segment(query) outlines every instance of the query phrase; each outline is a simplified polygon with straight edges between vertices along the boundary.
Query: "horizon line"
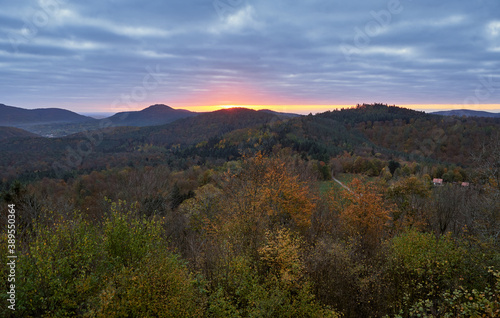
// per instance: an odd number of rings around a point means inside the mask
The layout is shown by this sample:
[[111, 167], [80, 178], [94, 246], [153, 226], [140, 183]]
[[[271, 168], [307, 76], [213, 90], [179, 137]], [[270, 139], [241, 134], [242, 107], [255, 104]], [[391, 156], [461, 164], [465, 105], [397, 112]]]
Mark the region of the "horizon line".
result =
[[[81, 114], [115, 114], [121, 112], [136, 111], [140, 111], [154, 105], [162, 104], [178, 110], [182, 109], [194, 112], [208, 112], [237, 107], [258, 110], [266, 109], [278, 112], [293, 113], [302, 115], [322, 113], [328, 111], [336, 110], [344, 108], [352, 108], [364, 104], [373, 104], [373, 103], [339, 104], [237, 104], [197, 105], [183, 105], [180, 103], [172, 103], [169, 105], [165, 103], [157, 102], [144, 106], [139, 106], [127, 108], [119, 108], [111, 109], [104, 107], [94, 106], [94, 109], [75, 109], [76, 107], [68, 107], [60, 108]], [[484, 111], [494, 113], [500, 113], [500, 104], [404, 104], [375, 102], [391, 106], [395, 106], [429, 113], [438, 111], [457, 110], [463, 109], [477, 111]], [[34, 107], [30, 108], [13, 106], [30, 110], [36, 109], [53, 108], [58, 108], [60, 107]]]
[[[301, 104], [297, 105], [259, 104], [237, 104], [215, 105], [206, 105], [172, 106], [167, 104], [163, 104], [172, 108], [180, 110], [181, 109], [196, 112], [208, 112], [232, 108], [246, 108], [256, 110], [262, 110], [266, 109], [278, 112], [292, 113], [306, 115], [310, 113], [315, 114], [345, 108], [352, 108], [366, 103], [359, 103], [355, 104]], [[429, 112], [453, 110], [461, 110], [463, 109], [477, 111], [483, 111], [495, 113], [500, 113], [500, 104], [478, 104], [474, 105], [456, 104], [396, 104], [380, 103], [390, 106], [394, 106], [411, 109], [419, 111]], [[142, 108], [94, 111], [95, 110], [73, 111], [81, 114], [115, 113], [131, 111], [140, 111], [154, 105], [158, 105], [163, 103], [157, 103], [146, 106]]]

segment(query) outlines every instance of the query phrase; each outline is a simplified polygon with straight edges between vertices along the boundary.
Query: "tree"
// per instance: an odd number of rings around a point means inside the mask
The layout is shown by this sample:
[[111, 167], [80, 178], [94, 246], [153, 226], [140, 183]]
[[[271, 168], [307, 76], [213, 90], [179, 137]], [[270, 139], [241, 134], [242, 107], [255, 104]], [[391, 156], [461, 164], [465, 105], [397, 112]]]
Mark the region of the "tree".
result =
[[400, 163], [396, 161], [392, 160], [390, 160], [388, 164], [388, 165], [391, 175], [394, 175], [395, 170], [401, 167]]
[[498, 134], [492, 136], [488, 142], [483, 144], [482, 149], [477, 154], [473, 154], [473, 159], [477, 168], [478, 173], [480, 178], [485, 182], [490, 184], [494, 188], [500, 190], [500, 133], [496, 133]]
[[182, 193], [178, 183], [175, 183], [171, 192], [170, 197], [171, 202], [170, 207], [173, 210], [177, 209], [182, 202], [187, 199], [191, 198], [194, 194], [191, 190], [186, 193]]
[[[205, 253], [205, 268], [209, 276], [216, 275], [220, 268], [220, 262], [226, 262], [235, 255], [245, 255], [254, 258], [258, 257], [258, 249], [264, 244], [266, 231], [282, 228], [287, 228], [304, 234], [310, 227], [312, 214], [315, 207], [315, 197], [307, 181], [296, 171], [305, 164], [300, 161], [286, 161], [278, 157], [266, 157], [259, 153], [254, 156], [244, 158], [239, 169], [225, 173], [220, 185], [222, 193], [216, 207], [216, 213], [202, 218], [205, 223], [201, 234], [206, 237], [206, 248], [211, 251]], [[211, 200], [205, 200], [200, 196], [194, 208], [204, 214], [203, 202], [216, 202]]]
[[253, 157], [244, 159], [239, 174], [229, 175], [224, 190], [228, 205], [227, 209], [239, 215], [244, 219], [250, 218], [249, 222], [263, 222], [264, 227], [286, 226], [303, 229], [310, 226], [312, 212], [315, 206], [315, 197], [312, 192], [307, 181], [302, 179], [290, 162], [284, 160], [278, 157], [265, 157], [260, 153]]
[[392, 199], [398, 206], [398, 211], [395, 210], [393, 216], [393, 221], [402, 229], [409, 227], [414, 227], [422, 229], [427, 225], [428, 216], [426, 202], [431, 195], [430, 184], [423, 181], [414, 176], [401, 179], [391, 186], [388, 192], [388, 198]]
[[330, 196], [334, 199], [333, 204], [334, 210], [338, 211], [340, 220], [345, 233], [350, 237], [361, 239], [362, 248], [368, 250], [379, 245], [382, 238], [386, 237], [389, 233], [391, 219], [391, 215], [395, 206], [386, 203], [383, 197], [383, 190], [373, 182], [364, 182], [356, 178], [346, 187], [349, 189], [341, 189], [340, 196], [336, 196], [333, 188]]
[[499, 309], [498, 278], [498, 272], [493, 272], [488, 267], [498, 263], [498, 252], [493, 249], [486, 251], [484, 247], [476, 247], [470, 242], [453, 239], [451, 235], [445, 235], [437, 238], [432, 233], [422, 233], [411, 230], [394, 238], [389, 242], [390, 254], [388, 261], [388, 276], [390, 288], [386, 290], [386, 295], [393, 303], [394, 311], [402, 316], [421, 317], [496, 317]]

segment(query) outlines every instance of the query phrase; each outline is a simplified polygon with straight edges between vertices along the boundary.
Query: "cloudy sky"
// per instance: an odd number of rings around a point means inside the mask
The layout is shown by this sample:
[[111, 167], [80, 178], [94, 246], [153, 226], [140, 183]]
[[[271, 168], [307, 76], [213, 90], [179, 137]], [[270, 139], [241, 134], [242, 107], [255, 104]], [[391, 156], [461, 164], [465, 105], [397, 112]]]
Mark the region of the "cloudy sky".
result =
[[272, 105], [278, 111], [317, 112], [338, 105], [378, 102], [410, 106], [417, 109], [432, 108], [468, 108], [500, 111], [500, 0], [382, 0], [300, 0], [166, 0], [162, 1], [102, 0], [75, 1], [63, 0], [38, 0], [14, 1], [0, 0], [0, 103], [26, 108], [59, 107], [81, 112], [114, 111], [138, 109], [157, 103], [199, 111], [218, 105]]

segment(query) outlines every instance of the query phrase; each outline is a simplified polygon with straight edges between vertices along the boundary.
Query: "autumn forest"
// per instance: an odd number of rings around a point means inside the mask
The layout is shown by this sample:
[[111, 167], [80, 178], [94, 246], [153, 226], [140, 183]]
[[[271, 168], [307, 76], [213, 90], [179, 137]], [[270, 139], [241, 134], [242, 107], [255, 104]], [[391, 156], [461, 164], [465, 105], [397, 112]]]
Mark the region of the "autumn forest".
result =
[[[93, 130], [71, 126], [72, 134], [51, 138], [41, 137], [16, 128], [0, 128], [0, 175], [1, 207], [16, 206], [16, 311], [0, 306], [1, 317], [413, 317], [500, 317], [500, 118], [441, 116], [383, 104], [364, 104], [351, 108], [301, 116], [239, 108], [220, 110], [179, 119], [159, 126], [93, 126]], [[8, 219], [2, 212], [0, 254], [8, 255]], [[7, 304], [9, 284], [5, 278], [1, 301]], [[3, 277], [8, 277], [10, 267], [3, 261], [0, 266]]]

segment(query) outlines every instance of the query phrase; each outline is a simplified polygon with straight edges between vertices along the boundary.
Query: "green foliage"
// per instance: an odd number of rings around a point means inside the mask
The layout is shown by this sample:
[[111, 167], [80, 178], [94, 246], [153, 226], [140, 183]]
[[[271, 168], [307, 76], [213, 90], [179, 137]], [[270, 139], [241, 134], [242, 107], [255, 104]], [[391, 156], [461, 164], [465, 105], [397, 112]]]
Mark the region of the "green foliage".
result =
[[106, 268], [105, 256], [100, 244], [101, 238], [95, 227], [80, 218], [68, 221], [61, 221], [51, 226], [36, 225], [33, 234], [34, 240], [30, 243], [28, 251], [19, 258], [18, 267], [19, 286], [18, 295], [18, 313], [24, 313], [24, 316], [47, 316], [68, 317], [83, 313], [88, 309], [88, 299], [100, 289], [102, 273]]
[[104, 226], [104, 231], [103, 246], [108, 258], [116, 267], [125, 266], [132, 266], [150, 255], [160, 248], [161, 241], [160, 236], [160, 224], [153, 220], [148, 220], [134, 215], [137, 211], [137, 205], [133, 204], [129, 207], [125, 201], [111, 202], [110, 215], [105, 219]]
[[219, 208], [220, 208], [220, 202], [222, 199], [222, 191], [212, 184], [206, 184], [197, 189], [194, 197], [186, 200], [179, 206], [179, 211], [189, 219], [190, 227], [193, 231], [201, 232], [206, 222], [215, 218]]
[[141, 316], [150, 317], [199, 317], [203, 314], [204, 306], [204, 298], [196, 286], [196, 281], [192, 278], [184, 264], [175, 256], [163, 250], [158, 250], [155, 254], [144, 258], [141, 262], [132, 267], [124, 267], [105, 277], [106, 284], [100, 292], [95, 302], [95, 309], [90, 312], [90, 316], [99, 317], [137, 317]]
[[[60, 220], [48, 225], [35, 224], [26, 250], [18, 257], [17, 278], [17, 301], [16, 314], [25, 317], [61, 317], [90, 316], [107, 317], [138, 316], [142, 315], [164, 317], [199, 317], [204, 311], [204, 298], [200, 292], [201, 284], [193, 279], [183, 262], [166, 249], [166, 241], [161, 236], [161, 222], [137, 216], [137, 204], [129, 205], [123, 201], [111, 203], [108, 217], [103, 220], [102, 224], [92, 224], [77, 215], [71, 220]], [[5, 305], [0, 312], [6, 317], [9, 313]], [[2, 265], [2, 273], [8, 270]]]
[[403, 178], [394, 183], [389, 189], [387, 194], [388, 198], [396, 203], [399, 209], [393, 213], [393, 221], [399, 226], [397, 227], [404, 229], [413, 227], [419, 229], [424, 227], [427, 219], [427, 210], [424, 204], [431, 195], [431, 189], [430, 182], [425, 179], [420, 179], [412, 175], [411, 177]]
[[[419, 317], [432, 318], [443, 317], [447, 318], [458, 317], [485, 317], [492, 318], [500, 316], [500, 272], [489, 269], [489, 271], [495, 280], [493, 288], [487, 287], [481, 291], [474, 289], [468, 290], [460, 286], [459, 288], [452, 291], [447, 291], [442, 294], [442, 302], [437, 304], [429, 299], [421, 300], [416, 301], [408, 310], [408, 314], [412, 317]], [[402, 317], [403, 311], [395, 317]]]
[[[398, 158], [401, 164], [391, 176], [388, 157], [367, 142], [355, 151], [350, 137], [338, 136], [330, 140], [328, 126], [335, 123], [339, 132], [376, 130], [385, 125], [403, 133], [414, 134], [406, 125], [424, 125], [412, 117], [385, 124], [379, 122], [353, 123], [347, 118], [345, 127], [333, 118], [310, 116], [223, 135], [217, 126], [206, 128], [218, 132], [218, 136], [199, 143], [196, 151], [204, 151], [219, 158], [239, 149], [244, 153], [242, 160], [231, 161], [194, 156], [188, 159], [181, 145], [163, 151], [148, 140], [122, 140], [118, 131], [105, 147], [119, 163], [125, 157], [135, 164], [125, 153], [112, 153], [116, 145], [142, 155], [160, 154], [161, 160], [180, 156], [173, 166], [111, 168], [87, 174], [66, 182], [53, 179], [26, 185], [15, 182], [2, 198], [18, 205], [19, 236], [17, 278], [17, 315], [24, 317], [204, 317], [336, 317], [340, 311], [345, 317], [417, 316], [440, 317], [499, 316], [498, 267], [500, 263], [498, 190], [493, 163], [481, 178], [457, 166], [418, 164]], [[360, 181], [357, 174], [336, 175], [350, 190], [334, 182], [317, 181], [329, 177], [330, 168], [334, 172], [350, 171], [371, 176]], [[444, 186], [431, 186], [431, 179], [441, 175], [448, 180], [472, 180], [469, 188], [449, 183]], [[353, 150], [334, 158], [314, 159], [337, 151], [340, 147]], [[7, 236], [3, 231], [0, 236], [0, 253], [6, 256]], [[263, 149], [275, 155], [248, 155], [251, 142], [253, 149]], [[381, 106], [374, 118], [384, 118], [387, 106]], [[0, 309], [0, 317], [11, 315], [5, 306]], [[0, 272], [5, 276], [9, 270], [2, 261]], [[9, 182], [2, 182], [3, 189], [7, 191]], [[290, 148], [281, 148], [284, 141]], [[372, 111], [361, 107], [357, 111]]]
[[224, 276], [219, 278], [219, 282], [209, 299], [208, 316], [213, 317], [340, 317], [335, 311], [323, 307], [315, 299], [308, 284], [304, 284], [301, 288], [295, 289], [282, 284], [278, 278], [272, 274], [263, 277], [259, 275], [247, 257], [234, 257], [229, 263]]
[[[476, 297], [478, 303], [483, 301], [472, 294], [482, 295], [481, 297], [495, 300], [496, 294], [485, 294], [490, 290], [487, 264], [498, 260], [498, 254], [488, 255], [481, 251], [453, 239], [448, 235], [437, 238], [431, 234], [410, 231], [393, 239], [390, 244], [391, 254], [389, 261], [389, 278], [393, 287], [392, 298], [394, 309], [398, 312], [411, 314], [418, 312], [435, 313], [466, 306], [463, 302], [467, 297], [472, 297], [471, 302]], [[484, 290], [485, 292], [479, 294], [476, 290]]]

